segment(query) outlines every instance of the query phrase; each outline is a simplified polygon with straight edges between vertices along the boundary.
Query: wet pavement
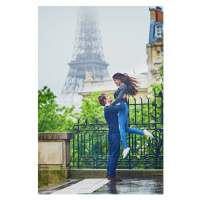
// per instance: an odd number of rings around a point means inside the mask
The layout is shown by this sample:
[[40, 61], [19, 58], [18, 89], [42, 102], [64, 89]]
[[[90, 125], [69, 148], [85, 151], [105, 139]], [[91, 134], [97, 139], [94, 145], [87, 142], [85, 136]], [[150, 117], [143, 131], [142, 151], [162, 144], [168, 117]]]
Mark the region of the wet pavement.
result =
[[156, 176], [154, 177], [146, 177], [128, 179], [124, 179], [120, 182], [114, 182], [112, 181], [108, 183], [91, 194], [163, 194], [163, 176]]
[[41, 194], [51, 194], [62, 189], [70, 186], [77, 183], [82, 180], [84, 179], [65, 179], [67, 180], [62, 180], [56, 183], [52, 184], [50, 184], [46, 186], [39, 188], [38, 189], [38, 193]]
[[[113, 181], [106, 182], [98, 187], [94, 190], [91, 190], [90, 181], [89, 179], [69, 179], [61, 181], [57, 183], [46, 186], [38, 189], [38, 193], [41, 194], [88, 194], [86, 193], [95, 194], [163, 194], [163, 176], [153, 176], [149, 177], [139, 177], [128, 179], [123, 179], [119, 182]], [[81, 182], [86, 182], [84, 181], [88, 182], [88, 186], [86, 191], [93, 191], [91, 192], [84, 192], [84, 190], [80, 190], [80, 186]], [[96, 179], [98, 183], [101, 179]], [[70, 189], [72, 187], [73, 191]], [[77, 189], [76, 191], [76, 187], [77, 185]], [[95, 179], [90, 180], [92, 181]]]

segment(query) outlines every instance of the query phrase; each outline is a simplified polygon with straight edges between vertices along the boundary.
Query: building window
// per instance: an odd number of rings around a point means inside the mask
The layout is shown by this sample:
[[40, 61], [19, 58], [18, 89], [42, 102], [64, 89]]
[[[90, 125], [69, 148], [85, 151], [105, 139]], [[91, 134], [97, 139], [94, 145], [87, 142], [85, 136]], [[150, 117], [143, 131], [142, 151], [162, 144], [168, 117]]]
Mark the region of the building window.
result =
[[159, 25], [155, 26], [155, 37], [162, 37], [161, 33], [163, 32], [163, 26], [162, 25]]

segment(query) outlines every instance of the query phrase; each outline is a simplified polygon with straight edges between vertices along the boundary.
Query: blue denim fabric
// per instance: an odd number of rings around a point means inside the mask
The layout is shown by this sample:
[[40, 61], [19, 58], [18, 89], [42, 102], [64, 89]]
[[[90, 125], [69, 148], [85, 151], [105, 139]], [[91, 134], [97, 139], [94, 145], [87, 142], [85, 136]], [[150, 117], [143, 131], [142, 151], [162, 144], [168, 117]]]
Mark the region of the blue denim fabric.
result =
[[120, 134], [108, 134], [109, 148], [109, 159], [107, 169], [107, 175], [112, 177], [116, 177], [116, 170], [117, 164], [120, 154]]
[[144, 135], [144, 131], [143, 131], [139, 129], [129, 128], [127, 122], [128, 114], [129, 110], [127, 105], [125, 103], [125, 109], [124, 109], [121, 111], [119, 111], [118, 121], [119, 123], [119, 129], [121, 137], [123, 148], [127, 148], [128, 147], [127, 144], [126, 132], [131, 133], [142, 135]]

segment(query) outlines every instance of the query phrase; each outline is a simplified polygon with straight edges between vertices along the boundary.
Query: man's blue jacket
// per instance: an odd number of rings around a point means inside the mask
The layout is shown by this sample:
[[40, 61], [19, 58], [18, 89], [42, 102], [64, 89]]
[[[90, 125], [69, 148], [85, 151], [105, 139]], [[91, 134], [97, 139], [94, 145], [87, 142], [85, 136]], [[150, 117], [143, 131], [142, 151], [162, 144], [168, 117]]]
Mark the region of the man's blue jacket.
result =
[[125, 104], [123, 100], [121, 100], [120, 105], [115, 105], [117, 106], [111, 105], [109, 106], [104, 108], [104, 115], [106, 120], [108, 124], [109, 131], [108, 134], [120, 134], [119, 130], [118, 119], [118, 112], [124, 109], [125, 108]]

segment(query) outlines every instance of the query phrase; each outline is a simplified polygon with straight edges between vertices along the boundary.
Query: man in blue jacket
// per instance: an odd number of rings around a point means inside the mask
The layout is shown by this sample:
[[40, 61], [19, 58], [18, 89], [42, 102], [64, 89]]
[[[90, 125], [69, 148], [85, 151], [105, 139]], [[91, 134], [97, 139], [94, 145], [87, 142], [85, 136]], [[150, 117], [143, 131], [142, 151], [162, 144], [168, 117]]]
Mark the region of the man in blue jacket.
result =
[[108, 124], [109, 132], [108, 130], [109, 149], [109, 159], [107, 169], [107, 176], [108, 180], [118, 181], [122, 181], [123, 180], [117, 177], [116, 176], [116, 170], [117, 164], [120, 154], [120, 140], [121, 140], [118, 122], [118, 113], [119, 111], [124, 109], [125, 107], [124, 101], [122, 100], [120, 104], [120, 105], [113, 106], [115, 105], [110, 105], [112, 101], [112, 99], [107, 94], [103, 93], [98, 97], [99, 102], [102, 106], [106, 106], [104, 109], [104, 116]]

